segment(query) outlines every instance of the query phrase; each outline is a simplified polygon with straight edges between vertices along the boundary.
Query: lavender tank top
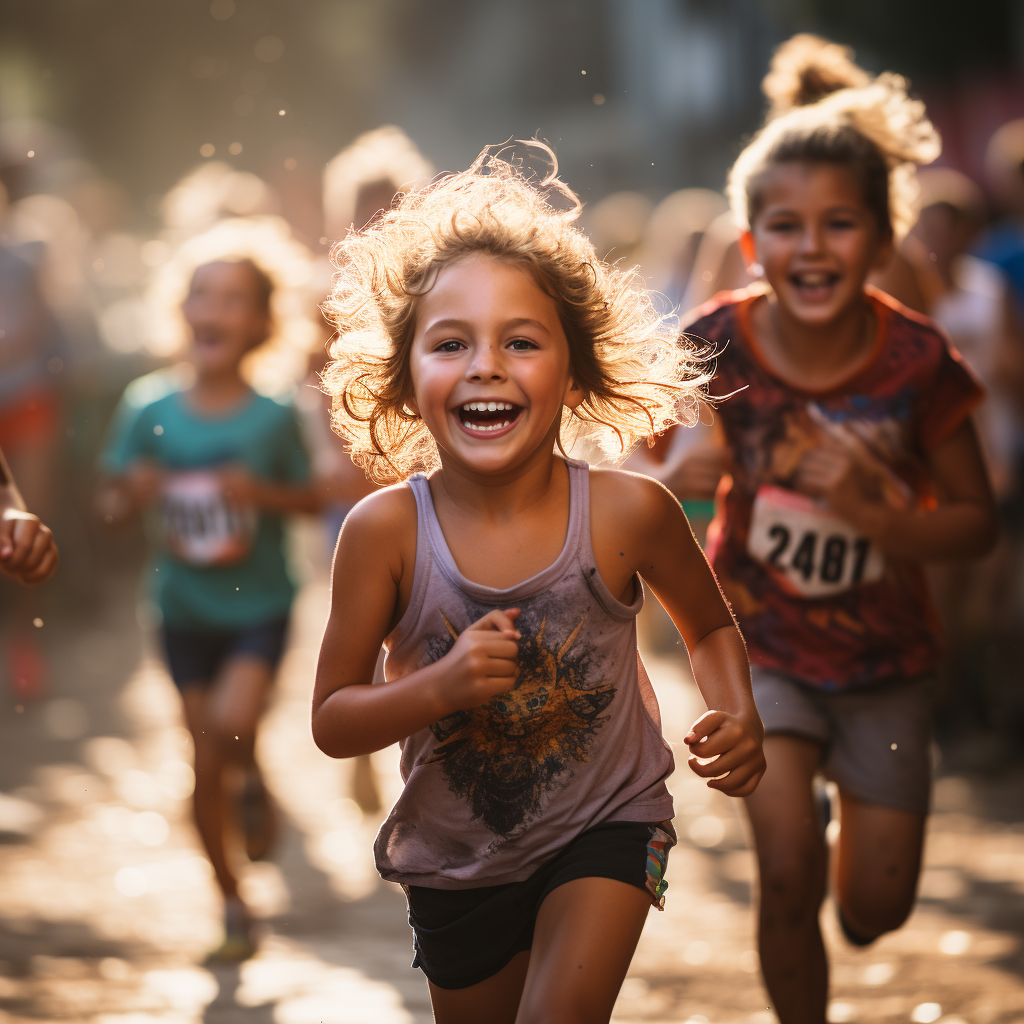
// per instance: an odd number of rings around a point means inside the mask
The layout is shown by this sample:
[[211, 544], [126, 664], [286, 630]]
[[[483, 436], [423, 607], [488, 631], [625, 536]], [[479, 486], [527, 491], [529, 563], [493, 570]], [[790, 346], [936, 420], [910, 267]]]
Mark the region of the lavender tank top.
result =
[[496, 607], [520, 607], [519, 676], [513, 689], [472, 710], [456, 712], [407, 738], [402, 745], [403, 793], [380, 830], [374, 848], [378, 871], [386, 880], [447, 890], [521, 882], [587, 828], [609, 821], [659, 822], [673, 817], [673, 805], [665, 781], [675, 767], [671, 750], [662, 738], [658, 705], [637, 650], [635, 618], [643, 603], [643, 588], [636, 577], [633, 603], [624, 605], [609, 592], [597, 569], [591, 547], [588, 464], [567, 459], [570, 481], [570, 514], [565, 546], [553, 565], [514, 587], [496, 590], [470, 581], [459, 572], [437, 521], [426, 477], [410, 477], [418, 514], [417, 548], [411, 604], [386, 641], [385, 678], [401, 678], [445, 656], [462, 630]]

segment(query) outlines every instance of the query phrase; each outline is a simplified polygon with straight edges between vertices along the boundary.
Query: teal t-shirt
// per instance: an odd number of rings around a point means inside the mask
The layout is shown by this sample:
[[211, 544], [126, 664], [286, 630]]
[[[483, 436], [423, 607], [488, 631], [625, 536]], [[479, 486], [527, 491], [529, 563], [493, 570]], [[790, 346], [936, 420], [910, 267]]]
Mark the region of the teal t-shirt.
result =
[[[114, 416], [100, 465], [107, 474], [118, 475], [135, 459], [150, 458], [168, 472], [169, 495], [176, 481], [184, 481], [185, 505], [176, 506], [178, 518], [190, 519], [201, 534], [209, 504], [215, 500], [218, 522], [235, 516], [235, 511], [216, 496], [215, 472], [233, 464], [245, 466], [254, 476], [273, 481], [297, 483], [309, 479], [309, 459], [292, 405], [253, 393], [235, 409], [223, 416], [205, 416], [191, 409], [182, 390], [168, 388], [166, 372], [141, 378], [128, 386]], [[160, 542], [148, 571], [151, 589], [166, 624], [173, 627], [219, 629], [243, 628], [288, 615], [294, 592], [283, 553], [283, 523], [280, 515], [251, 510], [240, 517], [246, 521], [235, 531], [244, 537], [226, 565], [186, 560]], [[170, 498], [165, 497], [162, 517], [166, 526]], [[161, 537], [169, 536], [166, 528], [157, 531]], [[191, 487], [193, 506], [187, 504]]]

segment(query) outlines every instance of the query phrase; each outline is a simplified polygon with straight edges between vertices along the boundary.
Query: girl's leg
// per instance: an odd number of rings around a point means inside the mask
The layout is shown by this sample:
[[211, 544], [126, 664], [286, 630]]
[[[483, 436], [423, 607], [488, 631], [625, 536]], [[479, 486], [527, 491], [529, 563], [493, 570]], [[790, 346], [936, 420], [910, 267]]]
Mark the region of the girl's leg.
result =
[[194, 795], [194, 809], [196, 825], [225, 899], [237, 899], [237, 879], [229, 863], [225, 848], [225, 837], [230, 817], [225, 796], [224, 775], [227, 765], [238, 765], [244, 770], [254, 770], [253, 754], [256, 728], [272, 679], [272, 669], [265, 660], [249, 656], [239, 656], [228, 661], [211, 687], [187, 686], [183, 689], [186, 721], [194, 740], [196, 781]]
[[645, 890], [613, 879], [590, 877], [572, 880], [553, 890], [542, 903], [536, 922], [533, 945], [516, 1024], [607, 1024], [652, 904]]
[[237, 879], [231, 868], [225, 853], [224, 832], [225, 817], [223, 775], [225, 763], [218, 737], [208, 727], [208, 692], [200, 685], [185, 687], [183, 697], [186, 721], [193, 738], [195, 753], [195, 787], [193, 795], [193, 807], [196, 826], [225, 900], [237, 898]]
[[813, 796], [813, 780], [823, 752], [817, 743], [792, 736], [775, 734], [767, 736], [763, 745], [768, 768], [756, 791], [745, 800], [753, 831], [759, 867], [759, 901], [758, 938], [762, 971], [775, 1013], [783, 1024], [824, 1024], [828, 981], [828, 966], [817, 917], [826, 892], [827, 854], [820, 818]]
[[498, 973], [478, 984], [462, 989], [442, 989], [428, 982], [435, 1024], [514, 1024], [516, 1017], [530, 960], [530, 951], [525, 951], [518, 954]]
[[221, 746], [225, 759], [246, 769], [254, 766], [254, 749], [257, 725], [265, 707], [268, 694], [273, 681], [273, 669], [265, 659], [251, 655], [238, 655], [227, 660], [209, 691], [207, 723]]
[[241, 790], [237, 792], [247, 855], [252, 860], [262, 859], [270, 850], [276, 831], [276, 816], [254, 757], [256, 733], [273, 680], [274, 670], [264, 658], [241, 653], [227, 660], [211, 690], [208, 717], [209, 725], [218, 737], [224, 760], [242, 770], [243, 777]]
[[848, 924], [857, 934], [870, 939], [897, 928], [907, 919], [914, 903], [924, 841], [925, 816], [860, 801], [841, 793], [841, 825], [835, 874], [836, 899]]

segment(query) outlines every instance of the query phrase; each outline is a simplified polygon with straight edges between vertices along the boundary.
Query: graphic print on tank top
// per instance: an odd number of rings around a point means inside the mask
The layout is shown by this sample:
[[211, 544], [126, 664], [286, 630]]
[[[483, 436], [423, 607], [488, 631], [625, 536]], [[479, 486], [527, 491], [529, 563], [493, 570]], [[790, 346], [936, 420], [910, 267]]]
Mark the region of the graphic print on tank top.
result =
[[[470, 802], [474, 816], [504, 840], [517, 834], [539, 809], [542, 794], [565, 785], [570, 780], [573, 766], [587, 761], [591, 743], [608, 716], [601, 715], [614, 699], [617, 689], [605, 681], [595, 652], [587, 641], [586, 614], [546, 600], [542, 606], [525, 607], [515, 624], [523, 636], [519, 643], [519, 675], [514, 688], [469, 711], [457, 711], [430, 726], [438, 743], [426, 763], [439, 763], [452, 793]], [[443, 610], [438, 612], [449, 635], [432, 637], [427, 643], [427, 661], [437, 661], [450, 650], [459, 634]], [[492, 609], [466, 602], [465, 610], [468, 621], [476, 621]]]

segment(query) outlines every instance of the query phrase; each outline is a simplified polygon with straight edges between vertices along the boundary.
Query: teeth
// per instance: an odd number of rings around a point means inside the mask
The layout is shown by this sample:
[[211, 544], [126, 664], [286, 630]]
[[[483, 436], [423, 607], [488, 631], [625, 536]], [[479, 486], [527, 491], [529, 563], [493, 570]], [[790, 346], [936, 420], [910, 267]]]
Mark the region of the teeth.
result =
[[466, 403], [462, 406], [462, 410], [468, 412], [478, 412], [512, 411], [513, 407], [512, 403], [491, 400], [486, 402], [482, 401]]
[[503, 422], [485, 425], [469, 425], [472, 430], [476, 432], [491, 432], [502, 429], [509, 426], [511, 421], [507, 420]]

